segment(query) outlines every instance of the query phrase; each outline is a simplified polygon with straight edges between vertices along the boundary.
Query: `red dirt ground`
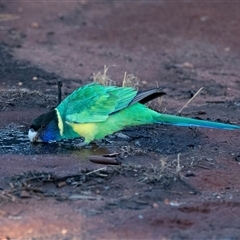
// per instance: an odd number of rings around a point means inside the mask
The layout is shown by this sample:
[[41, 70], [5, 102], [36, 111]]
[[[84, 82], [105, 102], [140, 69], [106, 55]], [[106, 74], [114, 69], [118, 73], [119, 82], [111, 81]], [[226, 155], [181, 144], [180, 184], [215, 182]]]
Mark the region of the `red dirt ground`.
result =
[[[167, 93], [158, 109], [174, 114], [187, 102], [200, 87], [204, 87], [200, 94], [181, 113], [186, 116], [240, 124], [240, 104], [239, 45], [240, 3], [231, 1], [224, 2], [216, 1], [209, 2], [141, 1], [108, 1], [102, 2], [94, 1], [65, 2], [1, 1], [0, 8], [0, 182], [0, 239], [239, 239], [240, 235], [240, 173], [239, 131], [179, 128], [170, 126], [145, 126], [124, 130], [122, 135], [114, 135], [80, 150], [73, 150], [68, 142], [64, 143], [44, 145], [31, 145], [27, 139], [27, 129], [33, 118], [55, 106], [57, 93], [56, 82], [60, 79], [63, 83], [63, 92], [65, 96], [78, 87], [91, 81], [92, 73], [103, 72], [103, 65], [109, 66], [116, 65], [108, 70], [108, 75], [120, 85], [125, 71], [135, 74], [139, 79], [140, 89], [148, 89], [157, 85], [164, 86]], [[120, 153], [121, 166], [109, 166], [94, 164], [89, 161], [89, 155], [100, 155], [113, 152]], [[176, 157], [180, 154], [180, 169], [177, 170], [178, 162]]]

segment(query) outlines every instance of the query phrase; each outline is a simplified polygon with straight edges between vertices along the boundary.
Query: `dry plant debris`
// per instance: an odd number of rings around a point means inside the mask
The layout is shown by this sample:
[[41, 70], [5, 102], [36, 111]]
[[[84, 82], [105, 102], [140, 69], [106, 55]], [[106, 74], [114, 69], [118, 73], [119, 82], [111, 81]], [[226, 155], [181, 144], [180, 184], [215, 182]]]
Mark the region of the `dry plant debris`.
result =
[[101, 72], [98, 72], [96, 75], [94, 72], [92, 78], [94, 82], [97, 82], [103, 85], [107, 86], [111, 86], [111, 85], [115, 86], [116, 84], [116, 82], [108, 77], [107, 72], [110, 67], [111, 67], [113, 66], [106, 67], [106, 65], [104, 65], [103, 75]]
[[[179, 180], [183, 181], [184, 180], [179, 178], [179, 172], [177, 167], [171, 163], [168, 163], [166, 159], [161, 159], [154, 165], [152, 164], [148, 167], [137, 164], [124, 164], [116, 166], [107, 166], [92, 170], [90, 169], [80, 170], [78, 174], [62, 176], [61, 177], [57, 176], [52, 173], [34, 171], [24, 172], [11, 177], [9, 183], [11, 188], [7, 190], [9, 196], [24, 198], [28, 198], [34, 196], [54, 197], [60, 199], [82, 199], [88, 197], [74, 197], [70, 194], [69, 196], [64, 196], [57, 190], [67, 185], [75, 188], [77, 187], [81, 190], [87, 190], [92, 192], [103, 184], [111, 182], [110, 180], [116, 177], [127, 177], [133, 178], [137, 182], [148, 184], [154, 184], [158, 183], [159, 186], [165, 187], [169, 186], [173, 182]], [[53, 187], [49, 191], [49, 183]], [[7, 196], [3, 195], [4, 199]]]
[[[114, 67], [114, 65], [108, 67], [107, 68], [105, 64], [104, 67], [103, 73], [99, 72], [96, 75], [94, 72], [92, 77], [93, 81], [101, 84], [107, 86], [116, 86], [116, 81], [112, 80], [107, 74], [108, 71], [110, 67]], [[122, 86], [125, 87], [131, 87], [138, 90], [139, 86], [139, 79], [135, 75], [131, 73], [132, 74], [127, 74], [127, 72], [125, 72], [124, 75], [122, 82]]]
[[36, 105], [38, 106], [42, 106], [47, 107], [56, 105], [57, 101], [57, 96], [49, 95], [44, 94], [38, 91], [33, 91], [26, 89], [10, 89], [6, 90], [1, 90], [0, 93], [0, 109], [5, 111], [8, 107], [17, 105], [18, 106], [22, 105], [32, 107]]

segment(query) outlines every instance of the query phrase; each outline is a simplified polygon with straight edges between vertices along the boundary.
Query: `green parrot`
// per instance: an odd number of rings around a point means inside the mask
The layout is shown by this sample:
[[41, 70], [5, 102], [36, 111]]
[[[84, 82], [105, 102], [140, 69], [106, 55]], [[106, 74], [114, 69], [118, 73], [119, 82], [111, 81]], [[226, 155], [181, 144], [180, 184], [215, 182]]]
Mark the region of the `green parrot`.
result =
[[97, 83], [92, 83], [77, 89], [60, 103], [55, 109], [36, 118], [31, 124], [28, 135], [31, 142], [47, 142], [58, 141], [62, 139], [69, 139], [81, 137], [85, 139], [82, 145], [88, 144], [94, 140], [101, 139], [108, 135], [118, 131], [128, 126], [159, 123], [160, 124], [167, 124], [179, 126], [200, 127], [226, 129], [231, 130], [240, 129], [240, 126], [188, 118], [160, 113], [153, 110], [144, 105], [148, 101], [161, 96], [165, 94], [160, 88], [152, 89], [145, 91], [138, 91], [130, 87], [103, 86]]

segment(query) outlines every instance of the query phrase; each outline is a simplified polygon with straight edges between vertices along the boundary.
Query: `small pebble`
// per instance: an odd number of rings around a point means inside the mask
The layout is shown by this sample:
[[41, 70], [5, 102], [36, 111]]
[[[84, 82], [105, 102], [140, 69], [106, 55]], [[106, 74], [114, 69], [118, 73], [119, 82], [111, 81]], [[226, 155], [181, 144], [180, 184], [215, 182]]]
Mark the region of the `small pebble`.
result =
[[39, 23], [35, 22], [32, 22], [31, 25], [32, 28], [38, 29], [40, 27]]
[[64, 235], [68, 232], [66, 229], [62, 229], [61, 234]]
[[153, 203], [153, 208], [158, 208], [160, 206], [156, 203]]

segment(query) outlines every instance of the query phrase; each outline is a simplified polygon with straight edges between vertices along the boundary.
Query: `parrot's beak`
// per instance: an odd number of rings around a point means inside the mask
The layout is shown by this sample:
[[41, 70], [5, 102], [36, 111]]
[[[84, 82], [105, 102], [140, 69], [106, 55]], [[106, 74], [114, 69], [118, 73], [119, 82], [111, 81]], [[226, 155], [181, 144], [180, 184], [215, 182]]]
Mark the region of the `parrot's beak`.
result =
[[42, 142], [38, 137], [39, 133], [38, 135], [38, 132], [34, 131], [33, 129], [29, 129], [28, 136], [30, 140], [30, 142]]

